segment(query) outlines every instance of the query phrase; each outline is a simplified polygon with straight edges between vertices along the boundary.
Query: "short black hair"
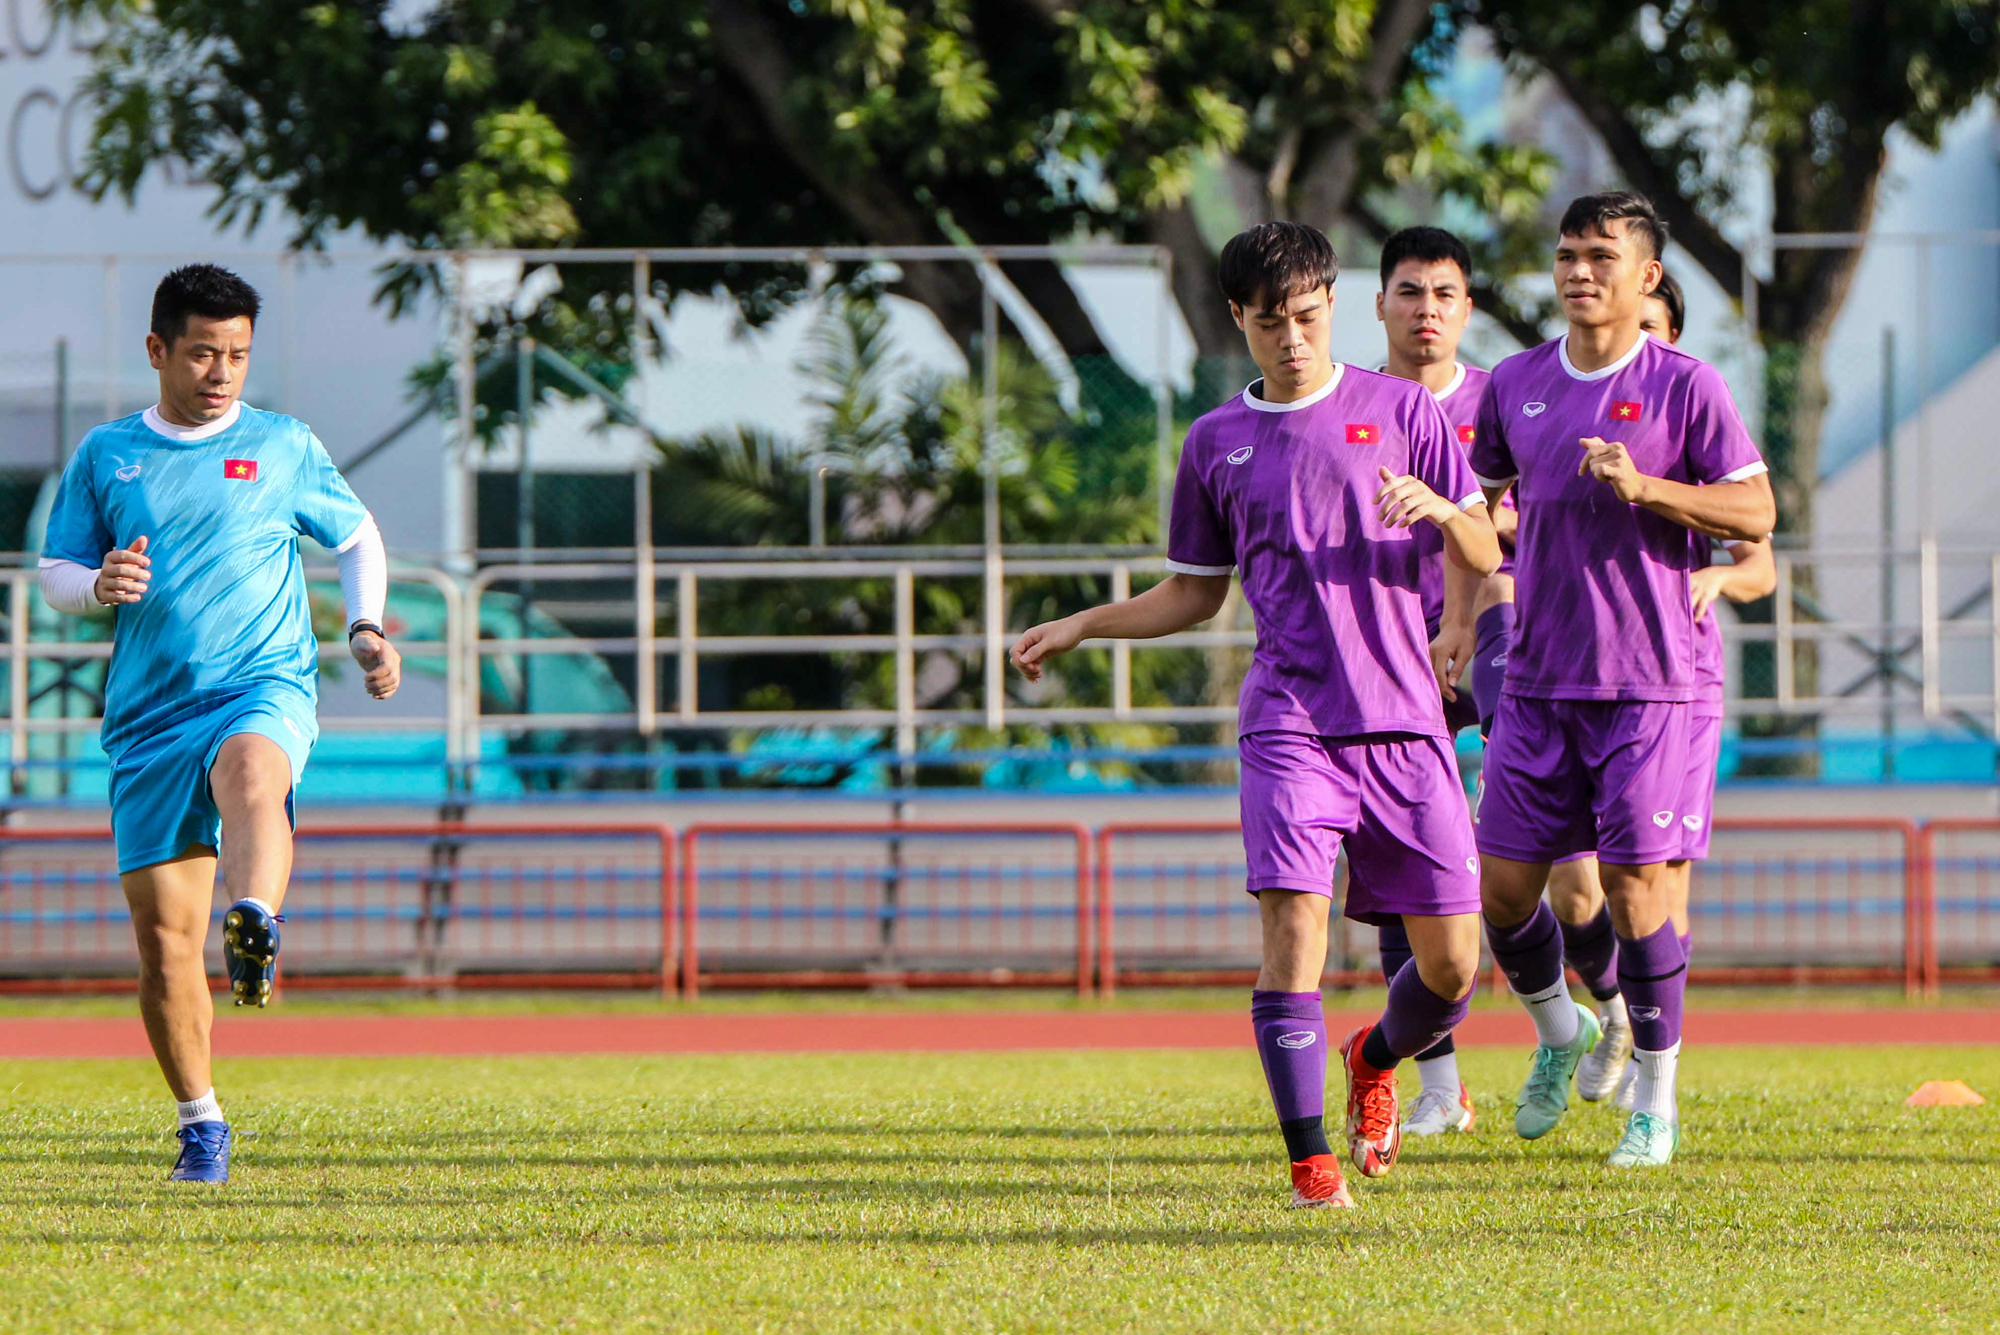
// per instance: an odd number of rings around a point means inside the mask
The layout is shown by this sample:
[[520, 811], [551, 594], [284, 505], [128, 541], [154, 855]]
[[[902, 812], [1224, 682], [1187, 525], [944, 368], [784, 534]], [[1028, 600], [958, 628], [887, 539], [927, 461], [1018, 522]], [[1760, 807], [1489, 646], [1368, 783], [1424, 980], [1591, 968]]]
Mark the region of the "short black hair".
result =
[[1317, 228], [1293, 222], [1267, 222], [1235, 235], [1223, 248], [1219, 260], [1220, 285], [1227, 300], [1243, 308], [1274, 309], [1293, 296], [1335, 284], [1339, 272], [1338, 258], [1329, 238]]
[[262, 304], [255, 289], [235, 273], [214, 264], [192, 264], [170, 271], [156, 287], [151, 312], [151, 331], [170, 346], [186, 329], [189, 318], [196, 316], [216, 320], [247, 317], [254, 325]]
[[1685, 330], [1685, 298], [1681, 287], [1673, 276], [1663, 270], [1660, 283], [1647, 295], [1659, 299], [1667, 307], [1670, 333], [1676, 338]]
[[1597, 235], [1609, 237], [1608, 223], [1620, 220], [1627, 221], [1628, 234], [1645, 238], [1651, 247], [1651, 254], [1645, 258], [1662, 258], [1668, 238], [1667, 225], [1660, 219], [1651, 201], [1645, 195], [1628, 191], [1610, 191], [1581, 196], [1572, 201], [1564, 212], [1559, 229], [1560, 235], [1573, 236]]
[[1447, 230], [1431, 226], [1419, 226], [1402, 229], [1391, 235], [1383, 244], [1380, 263], [1380, 278], [1385, 291], [1395, 270], [1402, 262], [1413, 260], [1428, 263], [1452, 262], [1458, 265], [1469, 286], [1472, 264], [1469, 249], [1461, 239]]

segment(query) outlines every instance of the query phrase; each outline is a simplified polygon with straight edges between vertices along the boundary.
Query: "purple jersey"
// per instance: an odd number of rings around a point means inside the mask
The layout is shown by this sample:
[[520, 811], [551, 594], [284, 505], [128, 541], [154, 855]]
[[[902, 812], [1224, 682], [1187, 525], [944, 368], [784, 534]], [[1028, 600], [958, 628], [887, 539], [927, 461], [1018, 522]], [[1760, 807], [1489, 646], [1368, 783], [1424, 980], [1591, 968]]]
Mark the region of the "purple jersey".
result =
[[[1444, 411], [1461, 453], [1474, 439], [1478, 407], [1484, 396], [1489, 372], [1459, 363], [1454, 379], [1435, 398]], [[1424, 558], [1419, 579], [1426, 626], [1434, 637], [1442, 618], [1445, 595], [1445, 565], [1443, 533], [1433, 525], [1423, 524], [1417, 529]]]
[[1261, 383], [1197, 420], [1188, 431], [1173, 492], [1166, 567], [1186, 574], [1221, 575], [1236, 567], [1257, 627], [1256, 650], [1240, 691], [1239, 732], [1288, 731], [1336, 738], [1383, 731], [1445, 736], [1440, 697], [1430, 666], [1419, 588], [1422, 563], [1419, 529], [1388, 529], [1378, 518], [1379, 467], [1417, 477], [1441, 496], [1465, 506], [1482, 498], [1444, 410], [1420, 384], [1336, 363], [1330, 383], [1305, 399], [1278, 405], [1254, 396]]
[[1488, 486], [1515, 479], [1520, 516], [1516, 545], [1517, 620], [1504, 689], [1509, 694], [1542, 699], [1692, 701], [1696, 695], [1696, 637], [1687, 576], [1701, 565], [1687, 529], [1645, 509], [1619, 501], [1606, 484], [1579, 472], [1584, 437], [1623, 441], [1640, 472], [1687, 484], [1735, 482], [1765, 471], [1719, 371], [1670, 345], [1642, 334], [1630, 352], [1602, 370], [1583, 374], [1570, 365], [1562, 337], [1507, 359], [1495, 368], [1479, 418], [1470, 462]]
[[[1719, 620], [1722, 612], [1712, 603], [1707, 613], [1696, 625], [1695, 658], [1694, 668], [1696, 691], [1694, 701], [1696, 718], [1721, 718], [1724, 714], [1725, 678], [1723, 641]], [[1712, 542], [1705, 536], [1691, 533], [1697, 568], [1715, 564]]]

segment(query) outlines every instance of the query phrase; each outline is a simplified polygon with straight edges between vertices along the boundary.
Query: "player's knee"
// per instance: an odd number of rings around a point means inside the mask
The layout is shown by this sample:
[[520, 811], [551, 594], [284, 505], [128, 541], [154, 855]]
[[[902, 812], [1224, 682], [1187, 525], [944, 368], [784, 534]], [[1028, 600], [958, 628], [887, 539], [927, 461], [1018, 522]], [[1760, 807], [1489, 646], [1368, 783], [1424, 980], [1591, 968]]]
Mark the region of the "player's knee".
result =
[[290, 764], [283, 751], [266, 738], [243, 735], [232, 739], [223, 747], [210, 771], [210, 785], [219, 806], [225, 809], [255, 809], [282, 805], [291, 788]]
[[172, 977], [192, 971], [205, 972], [204, 935], [198, 924], [185, 924], [155, 920], [135, 924], [136, 941], [142, 965], [150, 974]]
[[1476, 946], [1471, 952], [1455, 952], [1441, 957], [1420, 962], [1419, 974], [1427, 989], [1438, 996], [1450, 1000], [1455, 1000], [1465, 995], [1473, 989], [1478, 979], [1478, 956]]

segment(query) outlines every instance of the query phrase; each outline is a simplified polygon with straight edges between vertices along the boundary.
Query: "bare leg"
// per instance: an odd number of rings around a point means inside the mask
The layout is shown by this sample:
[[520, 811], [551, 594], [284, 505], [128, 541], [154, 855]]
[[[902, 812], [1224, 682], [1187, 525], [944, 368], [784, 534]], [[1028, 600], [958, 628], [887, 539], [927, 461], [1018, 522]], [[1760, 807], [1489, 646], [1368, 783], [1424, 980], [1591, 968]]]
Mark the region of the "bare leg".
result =
[[1257, 990], [1298, 993], [1319, 989], [1326, 959], [1331, 899], [1326, 895], [1271, 889], [1258, 894], [1262, 933], [1262, 965], [1256, 984]]
[[257, 898], [278, 913], [288, 887], [293, 855], [292, 831], [285, 804], [293, 783], [289, 759], [276, 743], [261, 735], [237, 734], [225, 740], [209, 773], [209, 783], [224, 831], [221, 860], [224, 887], [230, 899]]
[[1585, 926], [1595, 918], [1605, 902], [1605, 893], [1602, 886], [1597, 859], [1593, 856], [1551, 865], [1548, 877], [1548, 900], [1559, 921], [1572, 926]]
[[1447, 916], [1404, 915], [1403, 921], [1410, 940], [1419, 977], [1427, 988], [1439, 997], [1451, 1000], [1467, 996], [1476, 985], [1481, 941], [1479, 915], [1467, 913]]
[[121, 884], [132, 913], [140, 960], [139, 1003], [148, 1038], [167, 1083], [178, 1101], [198, 1099], [212, 1088], [210, 1046], [213, 1005], [204, 964], [204, 942], [212, 908], [216, 866], [215, 852], [204, 845], [190, 845], [178, 858], [122, 874]]

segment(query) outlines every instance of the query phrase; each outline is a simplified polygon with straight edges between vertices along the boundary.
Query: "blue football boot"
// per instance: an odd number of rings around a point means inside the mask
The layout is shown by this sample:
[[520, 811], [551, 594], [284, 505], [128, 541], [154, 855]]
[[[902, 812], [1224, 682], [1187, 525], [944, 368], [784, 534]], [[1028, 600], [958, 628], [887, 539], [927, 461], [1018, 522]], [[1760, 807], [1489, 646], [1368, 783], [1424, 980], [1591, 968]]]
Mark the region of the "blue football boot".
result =
[[181, 1143], [181, 1150], [170, 1176], [171, 1181], [226, 1182], [232, 1143], [232, 1133], [227, 1123], [217, 1118], [193, 1123], [179, 1128], [177, 1136]]
[[274, 915], [247, 899], [233, 903], [225, 914], [223, 935], [224, 957], [235, 1005], [239, 1007], [252, 1004], [260, 1008], [267, 1006], [272, 993], [280, 936], [277, 924], [285, 920], [279, 915]]

